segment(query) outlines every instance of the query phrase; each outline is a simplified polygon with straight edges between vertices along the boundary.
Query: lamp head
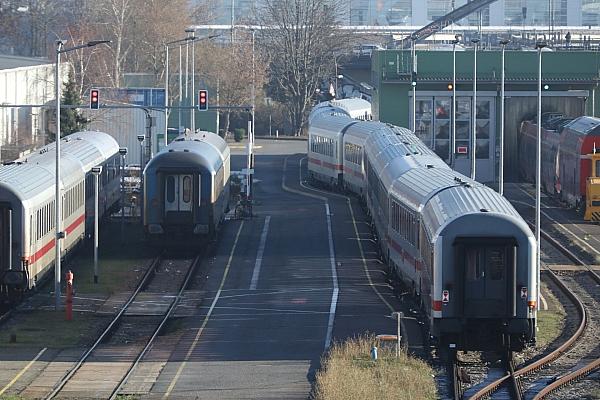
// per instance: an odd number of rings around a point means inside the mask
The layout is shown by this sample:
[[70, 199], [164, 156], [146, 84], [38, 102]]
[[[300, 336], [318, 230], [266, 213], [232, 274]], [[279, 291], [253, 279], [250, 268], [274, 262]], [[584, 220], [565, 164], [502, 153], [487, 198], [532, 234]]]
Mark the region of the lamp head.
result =
[[141, 144], [144, 141], [145, 137], [143, 134], [139, 134], [141, 135], [137, 135], [137, 139]]
[[195, 29], [191, 28], [188, 28], [184, 31], [188, 34], [188, 38], [191, 39], [195, 39]]
[[93, 169], [91, 170], [94, 175], [98, 175], [101, 174], [102, 170], [102, 166], [96, 166], [91, 168]]
[[471, 41], [472, 43], [476, 44], [480, 42], [480, 39], [478, 38], [472, 38]]
[[126, 147], [123, 147], [119, 148], [119, 153], [121, 156], [125, 156], [126, 155], [128, 151]]
[[547, 43], [545, 42], [536, 42], [535, 48], [537, 49], [541, 49], [547, 46]]
[[510, 40], [506, 39], [501, 39], [499, 43], [503, 46], [506, 46], [509, 42], [510, 44]]
[[111, 43], [111, 41], [109, 40], [92, 40], [94, 41], [89, 41], [87, 44], [88, 47], [92, 47], [97, 45], [107, 43]]

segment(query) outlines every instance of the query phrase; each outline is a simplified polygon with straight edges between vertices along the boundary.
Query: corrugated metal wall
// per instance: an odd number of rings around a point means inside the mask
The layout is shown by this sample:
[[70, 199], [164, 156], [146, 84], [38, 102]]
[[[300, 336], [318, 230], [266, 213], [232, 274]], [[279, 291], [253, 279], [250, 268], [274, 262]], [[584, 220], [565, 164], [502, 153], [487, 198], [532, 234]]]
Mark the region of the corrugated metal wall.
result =
[[[108, 133], [115, 138], [121, 147], [128, 147], [128, 152], [126, 159], [126, 164], [139, 164], [141, 150], [137, 135], [147, 135], [146, 121], [147, 115], [143, 109], [131, 109], [118, 109], [82, 110], [84, 115], [92, 121], [88, 126], [88, 130], [96, 130]], [[148, 158], [148, 151], [152, 157], [158, 150], [158, 139], [162, 139], [165, 127], [165, 120], [163, 112], [152, 110], [148, 110], [153, 119], [153, 125], [151, 128], [151, 139], [149, 144], [146, 137], [145, 146], [150, 145], [151, 149], [146, 149], [145, 161], [147, 164]]]
[[[518, 161], [519, 131], [521, 122], [526, 119], [535, 119], [537, 112], [537, 97], [534, 96], [530, 97], [512, 97], [506, 99], [505, 112], [505, 176], [507, 180], [515, 182], [519, 180], [518, 171]], [[580, 97], [542, 97], [542, 114], [546, 112], [559, 112], [567, 116], [575, 117], [585, 115], [585, 99]], [[534, 153], [531, 157], [535, 157]]]

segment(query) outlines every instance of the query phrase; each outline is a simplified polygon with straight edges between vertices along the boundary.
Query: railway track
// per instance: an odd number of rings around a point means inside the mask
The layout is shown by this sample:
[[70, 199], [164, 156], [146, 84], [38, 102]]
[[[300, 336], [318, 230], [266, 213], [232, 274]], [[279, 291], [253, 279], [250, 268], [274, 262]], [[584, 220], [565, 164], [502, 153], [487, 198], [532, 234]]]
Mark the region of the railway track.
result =
[[[194, 273], [202, 258], [200, 253], [192, 259], [181, 260], [167, 259], [162, 253], [151, 264], [133, 293], [92, 345], [44, 398], [49, 399], [60, 397], [64, 393], [70, 397], [79, 397], [76, 387], [83, 385], [85, 393], [92, 393], [95, 389], [97, 397], [115, 399], [140, 361], [148, 351], [167, 322], [172, 316]], [[90, 376], [95, 377], [104, 373], [102, 387], [85, 389]], [[96, 397], [87, 395], [80, 395], [84, 397]], [[150, 303], [150, 309], [144, 310]]]
[[583, 268], [583, 272], [577, 272], [571, 277], [565, 274], [561, 277], [548, 268], [548, 275], [552, 280], [576, 306], [579, 317], [579, 323], [573, 335], [569, 338], [559, 347], [542, 358], [513, 371], [509, 371], [500, 378], [495, 380], [479, 390], [469, 399], [479, 399], [491, 397], [493, 393], [495, 398], [505, 398], [506, 394], [501, 394], [500, 390], [509, 386], [513, 388], [511, 398], [542, 399], [566, 385], [570, 384], [600, 368], [600, 351], [597, 347], [598, 326], [600, 325], [600, 299], [597, 288], [600, 283], [600, 277], [574, 253], [565, 247], [546, 232], [542, 231], [542, 237], [573, 262]]

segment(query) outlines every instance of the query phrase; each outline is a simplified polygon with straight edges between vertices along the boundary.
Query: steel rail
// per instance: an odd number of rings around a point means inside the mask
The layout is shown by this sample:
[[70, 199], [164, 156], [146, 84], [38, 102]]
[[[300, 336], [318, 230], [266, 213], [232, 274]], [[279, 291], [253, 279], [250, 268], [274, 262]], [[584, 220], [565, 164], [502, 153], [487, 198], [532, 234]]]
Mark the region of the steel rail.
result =
[[[600, 369], [600, 357], [599, 357], [580, 368], [572, 371], [568, 374], [560, 378], [543, 388], [539, 393], [534, 396], [533, 400], [537, 400], [545, 398], [548, 395], [563, 387], [572, 383], [588, 375], [598, 369]], [[588, 272], [594, 281], [600, 285], [600, 276], [588, 266], [584, 264], [588, 270]], [[572, 257], [567, 254], [569, 250], [560, 245], [561, 248], [565, 250], [565, 255], [570, 258]], [[574, 257], [571, 259], [578, 259], [575, 254], [571, 254]]]
[[[563, 355], [577, 340], [582, 334], [587, 324], [587, 314], [583, 304], [572, 291], [568, 289], [565, 285], [550, 268], [546, 268], [546, 270], [553, 281], [569, 298], [577, 308], [581, 318], [580, 323], [575, 333], [560, 346], [555, 350], [538, 360], [526, 366], [515, 371], [512, 377], [515, 379], [529, 374], [540, 369]], [[471, 400], [481, 399], [489, 396], [497, 390], [506, 381], [511, 378], [511, 375], [506, 375], [481, 389], [470, 398]], [[556, 247], [568, 257], [575, 262], [585, 266], [586, 264], [581, 262], [577, 256], [573, 254], [544, 231], [541, 231], [541, 236], [553, 245], [557, 245]], [[588, 266], [588, 270], [594, 273]]]
[[454, 358], [451, 363], [450, 367], [452, 370], [453, 380], [452, 385], [453, 383], [453, 392], [455, 400], [461, 400], [463, 394], [461, 382], [460, 372], [460, 368], [458, 365], [458, 360], [455, 352]]
[[54, 387], [50, 393], [43, 398], [45, 399], [52, 399], [63, 389], [66, 384], [79, 369], [90, 355], [111, 331], [115, 328], [129, 306], [134, 300], [140, 291], [144, 289], [149, 280], [150, 276], [154, 273], [157, 266], [160, 262], [164, 253], [162, 253], [154, 259], [149, 267], [144, 274], [141, 280], [135, 290], [131, 295], [128, 300], [122, 307], [102, 333], [89, 349], [82, 355], [78, 361], [61, 379]]
[[116, 399], [121, 389], [127, 381], [143, 357], [144, 357], [156, 338], [159, 334], [166, 323], [171, 317], [174, 312], [188, 285], [191, 278], [194, 274], [197, 267], [200, 264], [201, 256], [200, 254], [195, 257], [186, 274], [185, 278], [180, 287], [177, 296], [172, 301], [170, 306], [164, 316], [161, 322], [157, 327], [141, 352], [139, 353], [134, 362], [129, 368], [124, 376], [120, 381], [111, 394], [109, 398], [111, 400]]

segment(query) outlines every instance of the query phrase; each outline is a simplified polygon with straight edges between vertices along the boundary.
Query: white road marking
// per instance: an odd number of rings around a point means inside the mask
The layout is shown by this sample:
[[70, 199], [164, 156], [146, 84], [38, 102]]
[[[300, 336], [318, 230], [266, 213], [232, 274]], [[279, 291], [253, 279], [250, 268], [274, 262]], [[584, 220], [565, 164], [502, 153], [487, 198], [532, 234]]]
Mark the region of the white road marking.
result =
[[338, 282], [335, 259], [335, 252], [333, 242], [331, 222], [331, 216], [328, 202], [325, 203], [329, 242], [329, 249], [333, 286], [333, 290], [330, 308], [328, 326], [324, 349], [326, 350], [330, 347], [337, 303], [339, 291]]
[[[392, 312], [396, 311], [377, 289], [376, 285], [373, 282], [368, 268], [367, 261], [380, 261], [376, 257], [375, 259], [371, 258], [367, 259], [364, 252], [361, 241], [371, 241], [377, 245], [377, 244], [374, 240], [369, 238], [367, 239], [360, 238], [357, 226], [358, 224], [355, 218], [350, 197], [335, 193], [331, 193], [307, 186], [303, 183], [301, 174], [302, 166], [302, 161], [306, 159], [306, 157], [299, 159], [299, 164], [300, 174], [299, 178], [300, 184], [304, 189], [337, 197], [345, 199], [349, 208], [354, 229], [356, 240], [358, 244], [360, 255], [360, 259], [362, 262], [364, 271], [369, 283], [368, 284], [380, 299], [388, 308]], [[385, 286], [383, 283], [378, 286]]]
[[[286, 191], [304, 196], [318, 199], [325, 202], [327, 223], [328, 228], [329, 244], [330, 261], [332, 273], [333, 286], [333, 290], [329, 313], [328, 329], [327, 330], [324, 348], [327, 350], [331, 344], [331, 340], [339, 291], [335, 258], [335, 252], [333, 242], [331, 223], [331, 216], [329, 208], [328, 199], [325, 197], [303, 192], [289, 187], [285, 183], [285, 176], [287, 168], [287, 163], [289, 156], [284, 159], [282, 179], [282, 188]], [[302, 185], [301, 178], [300, 178], [300, 182]]]
[[168, 398], [180, 377], [181, 373], [185, 367], [191, 355], [195, 349], [213, 311], [218, 300], [228, 274], [236, 247], [245, 221], [242, 221], [238, 230], [223, 276], [219, 288], [215, 297], [205, 318], [184, 358], [171, 382], [168, 387], [163, 397], [164, 398]]
[[27, 364], [2, 390], [0, 390], [0, 396], [2, 396], [13, 384], [17, 382], [24, 373], [36, 362], [47, 349], [48, 348], [43, 348], [36, 356], [36, 357]]
[[262, 260], [263, 258], [264, 250], [266, 243], [266, 239], [269, 227], [270, 220], [271, 216], [266, 216], [265, 221], [264, 227], [262, 232], [258, 251], [254, 269], [253, 274], [251, 279], [250, 290], [256, 290], [258, 280], [260, 272]]

